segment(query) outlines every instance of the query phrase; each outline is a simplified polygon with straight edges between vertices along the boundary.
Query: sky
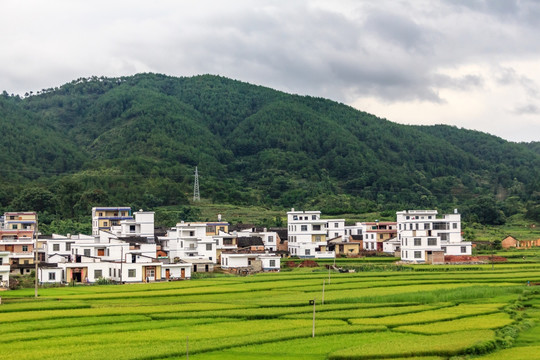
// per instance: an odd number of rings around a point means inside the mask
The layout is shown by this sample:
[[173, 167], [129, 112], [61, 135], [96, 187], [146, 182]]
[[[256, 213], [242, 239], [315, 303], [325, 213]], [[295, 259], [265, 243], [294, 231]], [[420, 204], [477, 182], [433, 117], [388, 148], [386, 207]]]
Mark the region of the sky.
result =
[[296, 94], [328, 98], [398, 123], [420, 125], [445, 124], [488, 133], [516, 142], [540, 141], [540, 0], [534, 0], [301, 0], [200, 0], [196, 1], [162, 0], [145, 1], [83, 0], [0, 0], [0, 91], [18, 94], [59, 86], [81, 77], [98, 76], [117, 77], [149, 72], [178, 76], [215, 74]]

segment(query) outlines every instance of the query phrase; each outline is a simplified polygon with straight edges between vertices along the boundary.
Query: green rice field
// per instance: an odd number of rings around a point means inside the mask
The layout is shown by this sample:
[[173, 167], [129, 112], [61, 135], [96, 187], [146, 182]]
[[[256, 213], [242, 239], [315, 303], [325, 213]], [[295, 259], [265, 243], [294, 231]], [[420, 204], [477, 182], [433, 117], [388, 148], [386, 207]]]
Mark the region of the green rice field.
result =
[[433, 267], [419, 265], [403, 272], [384, 267], [350, 273], [340, 273], [324, 268], [298, 268], [278, 273], [240, 277], [222, 276], [179, 282], [127, 285], [83, 286], [39, 289], [39, 298], [35, 299], [33, 289], [2, 292], [0, 310], [0, 359], [189, 359], [194, 360], [211, 359], [310, 359], [540, 359], [540, 285], [540, 263], [512, 263], [473, 267], [453, 266]]

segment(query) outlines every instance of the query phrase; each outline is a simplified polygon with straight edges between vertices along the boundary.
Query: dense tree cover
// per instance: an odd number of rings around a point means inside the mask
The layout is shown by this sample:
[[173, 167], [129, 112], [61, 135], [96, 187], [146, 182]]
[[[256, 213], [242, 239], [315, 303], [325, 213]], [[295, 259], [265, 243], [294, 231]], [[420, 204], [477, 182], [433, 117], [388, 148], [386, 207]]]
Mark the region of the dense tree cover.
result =
[[[327, 213], [390, 211], [412, 208], [438, 208], [444, 211], [459, 207], [467, 220], [489, 224], [500, 224], [509, 216], [519, 212], [538, 220], [540, 193], [540, 154], [538, 143], [512, 143], [487, 134], [446, 126], [412, 126], [400, 125], [325, 99], [285, 94], [271, 89], [210, 75], [180, 78], [154, 74], [141, 74], [130, 77], [78, 79], [68, 84], [21, 98], [3, 93], [0, 97], [0, 122], [3, 132], [0, 142], [1, 179], [0, 210], [38, 210], [50, 229], [69, 229], [68, 220], [86, 219], [92, 206], [126, 205], [147, 209], [176, 205], [179, 209], [175, 216], [194, 217], [187, 206], [192, 192], [194, 167], [199, 166], [201, 195], [216, 202], [319, 209]], [[160, 224], [174, 220], [160, 214]]]

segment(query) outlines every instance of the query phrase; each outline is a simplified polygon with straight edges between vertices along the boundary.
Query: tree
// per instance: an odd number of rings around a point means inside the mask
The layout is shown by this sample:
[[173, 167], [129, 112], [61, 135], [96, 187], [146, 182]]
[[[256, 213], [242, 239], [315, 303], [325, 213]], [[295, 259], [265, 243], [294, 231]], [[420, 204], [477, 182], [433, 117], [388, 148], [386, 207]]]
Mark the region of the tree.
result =
[[55, 195], [48, 190], [38, 187], [29, 187], [23, 189], [13, 200], [10, 205], [14, 211], [27, 211], [46, 212], [55, 213], [56, 211], [57, 201]]

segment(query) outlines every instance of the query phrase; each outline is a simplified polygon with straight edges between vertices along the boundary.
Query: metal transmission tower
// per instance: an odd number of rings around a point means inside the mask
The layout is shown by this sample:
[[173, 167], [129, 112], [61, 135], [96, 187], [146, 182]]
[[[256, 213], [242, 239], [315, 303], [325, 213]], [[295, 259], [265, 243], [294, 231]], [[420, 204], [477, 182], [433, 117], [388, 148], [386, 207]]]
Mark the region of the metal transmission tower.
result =
[[195, 173], [194, 178], [195, 176], [194, 185], [194, 190], [193, 201], [200, 201], [200, 197], [199, 182], [198, 172], [197, 165], [195, 169]]

